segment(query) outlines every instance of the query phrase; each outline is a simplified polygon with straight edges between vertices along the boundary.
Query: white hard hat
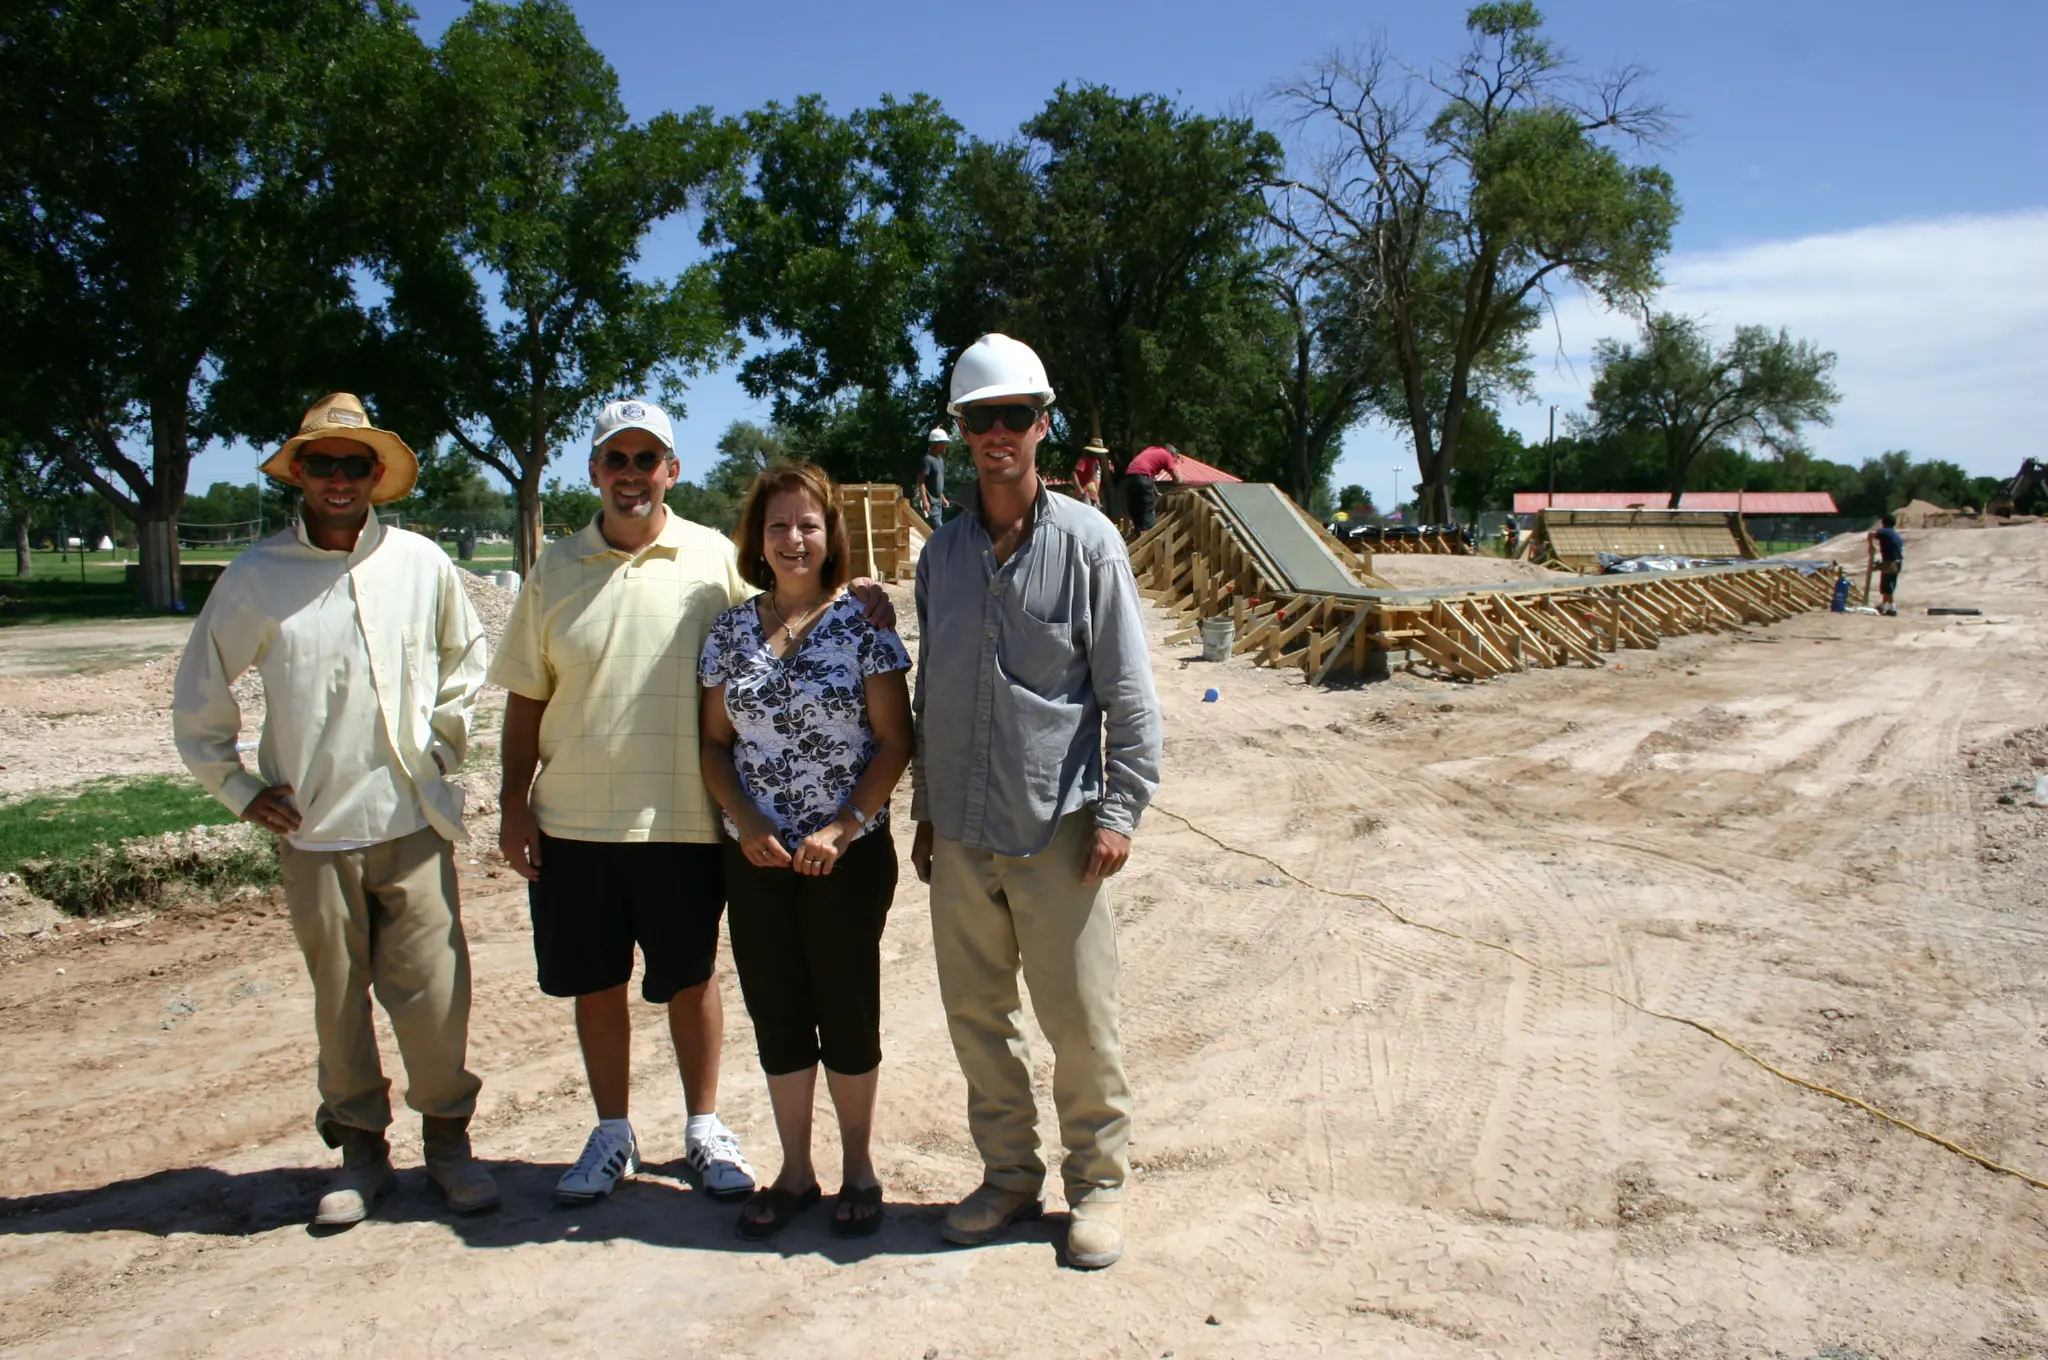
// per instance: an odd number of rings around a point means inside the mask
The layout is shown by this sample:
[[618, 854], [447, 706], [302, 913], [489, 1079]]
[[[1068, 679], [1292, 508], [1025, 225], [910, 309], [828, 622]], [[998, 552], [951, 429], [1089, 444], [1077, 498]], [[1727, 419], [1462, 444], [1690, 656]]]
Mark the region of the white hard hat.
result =
[[991, 398], [1009, 396], [1034, 398], [1042, 405], [1050, 405], [1055, 397], [1042, 362], [1028, 345], [1000, 333], [985, 334], [965, 350], [951, 372], [949, 413], [958, 415], [964, 405]]
[[932, 444], [943, 443], [951, 444], [952, 440], [952, 434], [944, 427], [934, 426], [927, 435], [927, 442]]
[[672, 452], [674, 448], [673, 428], [669, 417], [661, 407], [650, 402], [628, 399], [609, 402], [600, 412], [596, 421], [592, 442], [593, 450], [601, 448], [608, 439], [625, 430], [638, 429], [654, 435], [664, 447]]

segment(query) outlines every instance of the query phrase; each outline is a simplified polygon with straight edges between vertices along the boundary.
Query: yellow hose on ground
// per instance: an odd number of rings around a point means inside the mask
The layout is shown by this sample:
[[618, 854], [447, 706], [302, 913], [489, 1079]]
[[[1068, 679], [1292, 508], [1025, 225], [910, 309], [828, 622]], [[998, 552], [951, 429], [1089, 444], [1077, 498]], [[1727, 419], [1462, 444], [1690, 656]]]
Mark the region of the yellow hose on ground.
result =
[[1153, 803], [1149, 810], [1174, 820], [1226, 852], [1259, 861], [1312, 892], [1373, 904], [1398, 924], [1506, 955], [1532, 968], [1557, 975], [1596, 994], [1612, 999], [1640, 1014], [1690, 1028], [1718, 1042], [1780, 1080], [1855, 1107], [1873, 1117], [1968, 1160], [1991, 1172], [2015, 1178], [2038, 1190], [2048, 1190], [2048, 1182], [1995, 1161], [1857, 1097], [1788, 1072], [1700, 1020], [1656, 1010], [1608, 988], [1591, 983], [1573, 972], [1532, 959], [1506, 944], [1487, 940], [1410, 918], [1382, 898], [1368, 892], [1333, 888], [1312, 882], [1268, 855], [1232, 844], [1185, 817]]

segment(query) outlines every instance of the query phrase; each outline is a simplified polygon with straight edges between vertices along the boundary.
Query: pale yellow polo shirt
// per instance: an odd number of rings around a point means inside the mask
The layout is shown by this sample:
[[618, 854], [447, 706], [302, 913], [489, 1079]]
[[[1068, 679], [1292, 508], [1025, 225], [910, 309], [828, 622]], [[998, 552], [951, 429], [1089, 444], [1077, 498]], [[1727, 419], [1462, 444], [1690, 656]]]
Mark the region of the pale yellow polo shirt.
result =
[[539, 732], [540, 770], [530, 800], [541, 830], [556, 838], [606, 842], [718, 842], [719, 816], [700, 775], [698, 658], [704, 638], [720, 612], [757, 592], [740, 575], [732, 541], [669, 510], [657, 540], [635, 556], [609, 545], [594, 519], [582, 532], [546, 546], [518, 598], [488, 676], [491, 682], [546, 705]]

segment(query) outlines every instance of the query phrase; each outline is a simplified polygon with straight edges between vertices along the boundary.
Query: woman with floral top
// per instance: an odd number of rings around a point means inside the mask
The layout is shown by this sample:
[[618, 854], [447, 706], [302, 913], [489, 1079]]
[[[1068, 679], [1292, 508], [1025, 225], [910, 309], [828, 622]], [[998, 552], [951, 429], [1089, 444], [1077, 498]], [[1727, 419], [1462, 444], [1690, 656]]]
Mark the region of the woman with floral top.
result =
[[733, 958], [767, 1078], [783, 1154], [782, 1172], [742, 1206], [738, 1227], [745, 1237], [765, 1240], [821, 1197], [811, 1158], [811, 1116], [817, 1067], [822, 1062], [841, 1131], [844, 1167], [832, 1228], [842, 1236], [866, 1236], [880, 1226], [882, 1193], [868, 1153], [879, 1062], [879, 944], [897, 879], [897, 858], [887, 823], [887, 802], [913, 753], [906, 650], [895, 632], [875, 628], [842, 589], [850, 573], [850, 553], [836, 488], [820, 468], [802, 463], [772, 467], [756, 479], [735, 537], [742, 573], [765, 593], [720, 615], [701, 652], [701, 760], [706, 784], [725, 812], [725, 876]]

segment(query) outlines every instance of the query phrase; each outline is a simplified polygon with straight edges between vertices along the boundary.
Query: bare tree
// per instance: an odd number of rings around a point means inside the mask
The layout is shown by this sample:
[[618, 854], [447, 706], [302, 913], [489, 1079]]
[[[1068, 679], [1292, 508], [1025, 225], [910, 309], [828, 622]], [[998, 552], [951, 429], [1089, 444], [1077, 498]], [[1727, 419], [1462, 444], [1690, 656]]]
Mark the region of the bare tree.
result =
[[1525, 0], [1478, 5], [1468, 13], [1469, 48], [1447, 71], [1425, 75], [1396, 64], [1382, 43], [1328, 57], [1276, 91], [1299, 134], [1319, 145], [1309, 176], [1274, 185], [1273, 217], [1281, 232], [1350, 282], [1353, 297], [1374, 309], [1396, 362], [1373, 402], [1388, 419], [1407, 430], [1416, 450], [1425, 518], [1450, 519], [1450, 479], [1469, 402], [1517, 379], [1523, 338], [1550, 304], [1556, 284], [1569, 279], [1614, 305], [1639, 309], [1659, 281], [1656, 265], [1677, 215], [1670, 177], [1656, 166], [1630, 166], [1610, 142], [1645, 143], [1669, 132], [1668, 114], [1636, 94], [1642, 73], [1631, 66], [1592, 82], [1573, 76], [1568, 60], [1539, 34], [1541, 14]]

